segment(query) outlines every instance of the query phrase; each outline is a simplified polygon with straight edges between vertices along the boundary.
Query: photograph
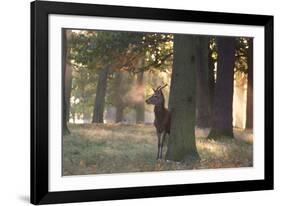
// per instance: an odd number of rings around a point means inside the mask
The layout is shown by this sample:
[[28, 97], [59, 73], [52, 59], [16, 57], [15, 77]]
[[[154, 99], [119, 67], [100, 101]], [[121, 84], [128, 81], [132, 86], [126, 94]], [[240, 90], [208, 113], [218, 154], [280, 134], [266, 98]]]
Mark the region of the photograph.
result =
[[281, 200], [281, 166], [280, 162], [281, 129], [278, 125], [281, 121], [281, 93], [278, 89], [281, 85], [281, 58], [273, 54], [281, 54], [281, 12], [276, 1], [244, 1], [198, 0], [194, 1], [170, 0], [152, 1], [134, 0], [16, 0], [3, 2], [0, 13], [2, 18], [1, 47], [1, 121], [1, 192], [0, 205], [32, 205], [107, 206], [172, 206], [232, 206], [247, 205], [264, 206]]
[[45, 204], [147, 198], [252, 191], [274, 189], [273, 96], [273, 16], [243, 12], [236, 13], [208, 10], [182, 10], [178, 9], [42, 1], [33, 1], [31, 5], [31, 27], [30, 118], [30, 202], [34, 204]]
[[255, 70], [253, 63], [253, 43], [255, 39], [250, 36], [230, 36], [128, 31], [86, 29], [80, 28], [61, 28], [62, 92], [61, 96], [62, 118], [62, 176], [89, 175], [120, 173], [153, 172], [183, 170], [198, 170], [253, 167], [253, 145], [254, 141], [253, 126], [253, 78]]

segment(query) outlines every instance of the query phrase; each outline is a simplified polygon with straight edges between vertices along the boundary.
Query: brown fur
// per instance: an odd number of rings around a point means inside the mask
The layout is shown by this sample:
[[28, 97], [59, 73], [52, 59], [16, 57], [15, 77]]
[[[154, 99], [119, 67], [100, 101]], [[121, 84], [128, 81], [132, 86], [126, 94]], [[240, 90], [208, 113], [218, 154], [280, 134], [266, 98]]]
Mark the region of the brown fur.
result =
[[162, 154], [163, 146], [165, 140], [166, 134], [170, 134], [171, 114], [165, 107], [165, 99], [161, 89], [165, 87], [158, 87], [158, 89], [154, 90], [154, 94], [149, 98], [146, 101], [147, 104], [151, 104], [155, 105], [154, 110], [155, 117], [154, 124], [154, 125], [156, 129], [158, 140], [158, 146], [157, 159], [162, 158]]
[[156, 128], [157, 132], [162, 133], [162, 132], [166, 132], [166, 133], [170, 134], [170, 128], [171, 116], [169, 111], [163, 106], [165, 105], [160, 105], [162, 106], [155, 106], [154, 111], [155, 116], [154, 125]]

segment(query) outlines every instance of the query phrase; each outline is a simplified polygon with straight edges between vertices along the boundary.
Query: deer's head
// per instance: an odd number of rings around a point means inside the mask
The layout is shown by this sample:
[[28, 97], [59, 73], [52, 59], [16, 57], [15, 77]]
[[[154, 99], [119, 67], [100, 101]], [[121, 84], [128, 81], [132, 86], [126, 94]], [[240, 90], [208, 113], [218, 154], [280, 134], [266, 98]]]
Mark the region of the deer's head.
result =
[[164, 96], [162, 92], [162, 89], [168, 85], [166, 84], [163, 86], [159, 86], [158, 88], [154, 89], [153, 88], [154, 94], [148, 98], [145, 102], [148, 104], [156, 105], [160, 105], [164, 103], [165, 99], [164, 100]]

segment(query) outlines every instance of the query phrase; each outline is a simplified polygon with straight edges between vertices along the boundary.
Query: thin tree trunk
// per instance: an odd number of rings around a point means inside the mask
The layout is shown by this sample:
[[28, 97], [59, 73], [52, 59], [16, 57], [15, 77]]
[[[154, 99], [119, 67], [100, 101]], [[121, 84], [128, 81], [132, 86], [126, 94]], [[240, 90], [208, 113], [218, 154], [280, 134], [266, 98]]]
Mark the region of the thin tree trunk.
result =
[[70, 132], [67, 125], [67, 114], [69, 110], [69, 97], [67, 100], [67, 94], [69, 93], [67, 90], [66, 80], [67, 78], [67, 64], [68, 58], [67, 39], [67, 30], [65, 29], [63, 29], [62, 34], [62, 109], [62, 131], [64, 135], [67, 134], [71, 133]]
[[143, 123], [144, 121], [144, 116], [145, 112], [144, 107], [145, 107], [144, 102], [144, 87], [143, 83], [144, 73], [143, 71], [137, 74], [137, 87], [138, 91], [137, 92], [143, 97], [141, 97], [139, 102], [137, 102], [136, 107], [136, 123]]
[[80, 83], [81, 89], [81, 98], [82, 96], [81, 100], [82, 108], [83, 119], [83, 123], [85, 123], [87, 118], [86, 109], [86, 103], [87, 99], [86, 94], [86, 90], [85, 92], [87, 81], [86, 83], [87, 79], [87, 75], [86, 71], [82, 70], [80, 72], [81, 85]]
[[124, 117], [123, 113], [125, 106], [122, 97], [124, 94], [124, 90], [122, 82], [123, 80], [123, 76], [124, 76], [122, 72], [118, 71], [117, 71], [115, 75], [114, 85], [115, 91], [114, 98], [116, 110], [116, 114], [115, 121], [116, 123], [121, 122], [123, 121], [123, 117]]
[[123, 121], [124, 117], [123, 112], [124, 114], [124, 106], [121, 104], [117, 105], [116, 106], [116, 122], [115, 120], [116, 123], [121, 122]]
[[75, 112], [72, 112], [71, 115], [72, 115], [73, 123], [77, 123], [76, 122]]
[[89, 123], [89, 118], [90, 120], [89, 114], [84, 108], [83, 115], [83, 123]]
[[197, 114], [196, 125], [201, 128], [205, 128], [209, 127], [210, 121], [210, 112], [209, 108], [210, 104], [209, 89], [208, 80], [208, 54], [209, 38], [207, 37], [198, 37], [198, 40], [196, 48], [197, 61]]
[[177, 34], [174, 37], [174, 57], [169, 102], [170, 100], [171, 118], [171, 131], [166, 155], [166, 159], [174, 161], [180, 161], [193, 162], [199, 159], [195, 141], [195, 130], [196, 108], [196, 65], [195, 44], [196, 36]]
[[248, 70], [248, 75], [247, 92], [247, 97], [246, 122], [246, 129], [253, 129], [253, 41], [252, 37], [249, 41], [249, 46], [247, 58]]
[[235, 38], [231, 37], [218, 37], [217, 41], [218, 49], [217, 75], [215, 87], [214, 101], [213, 106], [214, 106], [213, 111], [212, 128], [208, 138], [216, 139], [223, 136], [228, 137], [233, 137], [232, 113], [233, 107], [232, 109], [233, 99], [233, 90], [235, 54]]
[[104, 123], [104, 114], [105, 100], [107, 85], [107, 79], [109, 71], [109, 67], [107, 65], [106, 67], [100, 70], [99, 73], [98, 82], [96, 91], [96, 95], [93, 113], [93, 116], [92, 123]]
[[72, 68], [70, 63], [67, 63], [66, 67], [65, 76], [65, 92], [66, 98], [65, 96], [66, 100], [66, 121], [69, 122], [70, 108], [70, 101], [72, 85]]

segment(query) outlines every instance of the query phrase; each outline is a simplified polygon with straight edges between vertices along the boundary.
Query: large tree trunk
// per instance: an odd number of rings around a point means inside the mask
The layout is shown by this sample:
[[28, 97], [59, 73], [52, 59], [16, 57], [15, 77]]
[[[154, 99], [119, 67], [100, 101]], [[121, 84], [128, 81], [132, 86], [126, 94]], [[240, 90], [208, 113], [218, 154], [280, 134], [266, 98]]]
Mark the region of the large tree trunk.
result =
[[248, 75], [247, 92], [247, 100], [246, 125], [246, 129], [253, 129], [253, 41], [252, 37], [249, 41], [249, 46], [247, 58], [248, 70]]
[[143, 123], [144, 121], [144, 116], [145, 112], [144, 107], [145, 107], [144, 102], [144, 87], [143, 83], [144, 73], [143, 71], [137, 74], [137, 92], [142, 96], [138, 99], [140, 100], [136, 105], [136, 123]]
[[98, 81], [97, 85], [95, 102], [94, 106], [92, 123], [103, 123], [104, 121], [103, 117], [104, 117], [105, 98], [106, 94], [107, 84], [107, 79], [109, 71], [109, 67], [107, 65], [106, 67], [100, 70], [99, 73]]
[[208, 75], [208, 69], [209, 71], [208, 64], [208, 54], [209, 38], [207, 37], [198, 37], [198, 40], [196, 48], [197, 62], [197, 69], [196, 67], [197, 75], [197, 116], [196, 123], [197, 127], [201, 128], [205, 128], [209, 127], [210, 123], [210, 98], [208, 80], [209, 82]]
[[214, 106], [213, 111], [212, 128], [209, 137], [215, 139], [219, 138], [223, 136], [228, 137], [233, 137], [232, 113], [233, 97], [233, 83], [235, 56], [235, 38], [229, 37], [218, 37], [217, 40], [218, 50], [217, 75], [215, 87], [214, 101], [213, 106]]
[[196, 36], [177, 34], [174, 37], [174, 57], [169, 102], [170, 100], [171, 120], [171, 131], [168, 146], [168, 150], [166, 155], [166, 159], [174, 161], [181, 161], [192, 162], [200, 158], [199, 157], [196, 146], [195, 137], [196, 102], [196, 55], [195, 44]]
[[68, 64], [67, 65], [68, 58], [67, 39], [67, 30], [65, 29], [63, 29], [62, 34], [62, 131], [64, 135], [70, 133], [68, 128], [67, 125], [67, 121], [68, 116], [67, 114], [69, 111], [69, 98], [67, 98], [67, 94], [69, 93], [68, 88], [66, 83], [67, 81], [68, 68], [67, 70]]
[[[209, 38], [208, 51], [208, 78], [209, 96], [209, 109], [210, 115], [212, 115], [213, 111], [213, 107], [215, 84], [215, 77], [214, 73], [215, 69], [214, 60], [212, 57], [212, 55], [213, 51], [209, 48], [210, 44], [211, 40], [212, 42], [212, 37]], [[211, 117], [210, 118], [210, 125], [211, 123]]]

